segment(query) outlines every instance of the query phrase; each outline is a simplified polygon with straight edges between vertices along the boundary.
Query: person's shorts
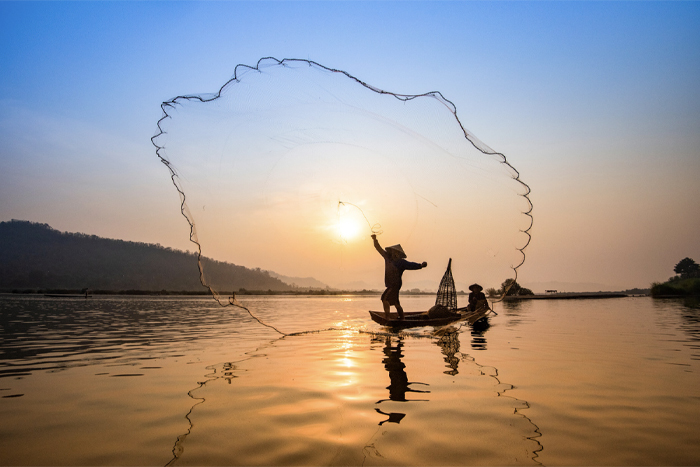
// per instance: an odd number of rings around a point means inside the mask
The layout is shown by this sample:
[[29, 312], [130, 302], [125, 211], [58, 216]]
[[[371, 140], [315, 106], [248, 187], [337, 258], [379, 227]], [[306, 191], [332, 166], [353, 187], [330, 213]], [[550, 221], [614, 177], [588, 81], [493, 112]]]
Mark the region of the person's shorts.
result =
[[388, 287], [383, 293], [381, 297], [381, 301], [387, 301], [391, 305], [395, 306], [400, 305], [399, 298], [399, 292], [400, 288], [396, 287]]

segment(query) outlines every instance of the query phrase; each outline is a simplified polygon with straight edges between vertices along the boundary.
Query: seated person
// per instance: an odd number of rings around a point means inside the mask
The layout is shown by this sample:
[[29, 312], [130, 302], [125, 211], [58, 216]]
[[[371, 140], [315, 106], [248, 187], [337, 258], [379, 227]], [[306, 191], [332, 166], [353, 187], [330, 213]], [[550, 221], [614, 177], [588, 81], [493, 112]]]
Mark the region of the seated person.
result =
[[469, 303], [468, 307], [470, 311], [475, 311], [479, 308], [483, 306], [489, 307], [485, 295], [482, 291], [484, 289], [478, 284], [473, 284], [468, 288], [471, 292], [468, 297]]

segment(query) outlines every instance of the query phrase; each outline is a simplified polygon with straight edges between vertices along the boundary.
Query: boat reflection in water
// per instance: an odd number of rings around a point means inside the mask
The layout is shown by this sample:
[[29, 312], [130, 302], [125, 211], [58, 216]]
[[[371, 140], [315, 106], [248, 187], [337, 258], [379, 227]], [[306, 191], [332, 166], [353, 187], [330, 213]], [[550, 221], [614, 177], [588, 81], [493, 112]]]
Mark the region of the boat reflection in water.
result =
[[[386, 370], [389, 374], [390, 383], [387, 388], [389, 391], [389, 399], [381, 399], [375, 404], [380, 404], [387, 401], [406, 402], [428, 401], [428, 399], [407, 399], [405, 394], [411, 392], [424, 394], [431, 393], [427, 390], [419, 390], [411, 388], [410, 386], [416, 384], [428, 386], [428, 384], [419, 382], [409, 382], [407, 373], [405, 372], [406, 365], [402, 362], [403, 336], [386, 336], [383, 352], [385, 357], [382, 361]], [[379, 426], [385, 423], [399, 423], [407, 415], [403, 413], [391, 412], [387, 413], [375, 407], [376, 412], [389, 417], [388, 419], [379, 422]], [[394, 340], [396, 340], [396, 346], [392, 345]]]
[[472, 325], [471, 335], [472, 335], [471, 347], [475, 350], [486, 350], [487, 346], [487, 342], [485, 336], [486, 331], [490, 328], [490, 324], [488, 318], [483, 318]]

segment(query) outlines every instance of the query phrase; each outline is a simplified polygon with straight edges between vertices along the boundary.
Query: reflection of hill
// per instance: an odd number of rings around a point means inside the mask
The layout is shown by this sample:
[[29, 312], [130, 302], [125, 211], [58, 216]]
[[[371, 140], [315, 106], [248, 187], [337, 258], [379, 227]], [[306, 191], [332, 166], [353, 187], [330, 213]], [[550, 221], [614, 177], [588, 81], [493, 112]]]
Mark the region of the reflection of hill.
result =
[[[109, 239], [78, 233], [62, 233], [45, 224], [14, 220], [0, 223], [0, 290], [39, 288], [70, 289], [80, 289], [86, 287], [105, 290], [202, 290], [195, 254], [171, 249], [158, 245]], [[288, 290], [292, 288], [264, 271], [252, 269], [204, 258], [205, 268], [214, 285], [222, 291], [243, 288], [254, 290]]]

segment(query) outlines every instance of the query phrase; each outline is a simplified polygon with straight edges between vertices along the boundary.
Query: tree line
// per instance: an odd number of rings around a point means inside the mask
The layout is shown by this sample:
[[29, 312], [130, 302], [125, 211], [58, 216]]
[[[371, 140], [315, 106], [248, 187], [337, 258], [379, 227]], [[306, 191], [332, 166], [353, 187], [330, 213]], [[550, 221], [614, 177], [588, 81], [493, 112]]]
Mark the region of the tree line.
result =
[[676, 274], [667, 281], [663, 283], [653, 283], [651, 289], [651, 295], [655, 297], [666, 296], [700, 296], [700, 265], [690, 258], [686, 257], [678, 262], [673, 269]]
[[502, 295], [505, 290], [507, 296], [519, 296], [534, 295], [531, 289], [523, 287], [514, 279], [510, 278], [504, 281], [501, 285], [501, 289], [490, 288], [486, 290], [486, 295], [490, 297], [496, 297]]

